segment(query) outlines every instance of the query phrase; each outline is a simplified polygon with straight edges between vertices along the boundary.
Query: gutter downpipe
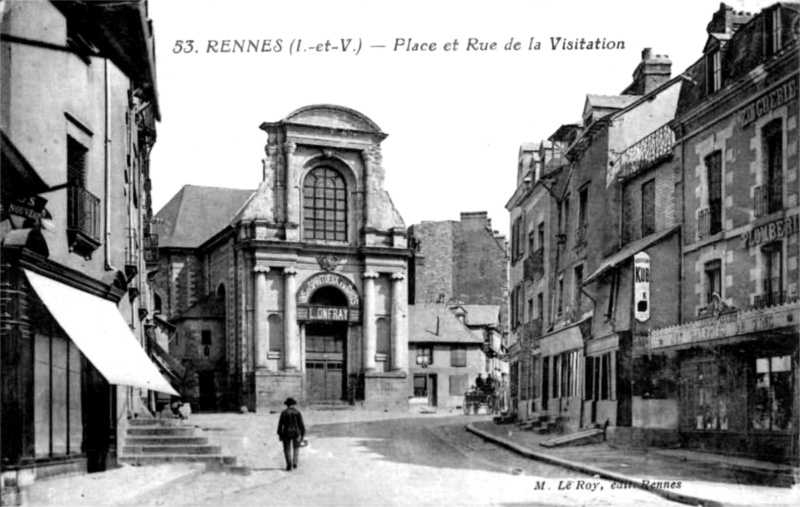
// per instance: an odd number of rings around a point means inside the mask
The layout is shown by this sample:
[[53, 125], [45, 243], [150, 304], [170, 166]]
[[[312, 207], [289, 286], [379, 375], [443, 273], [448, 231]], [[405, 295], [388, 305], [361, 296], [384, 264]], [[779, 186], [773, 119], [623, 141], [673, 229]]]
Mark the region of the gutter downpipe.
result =
[[104, 195], [104, 262], [106, 271], [116, 271], [116, 269], [111, 263], [110, 239], [111, 237], [111, 208], [110, 204], [111, 194], [111, 184], [110, 180], [111, 174], [111, 140], [109, 132], [110, 122], [110, 87], [108, 65], [108, 60], [104, 58]]

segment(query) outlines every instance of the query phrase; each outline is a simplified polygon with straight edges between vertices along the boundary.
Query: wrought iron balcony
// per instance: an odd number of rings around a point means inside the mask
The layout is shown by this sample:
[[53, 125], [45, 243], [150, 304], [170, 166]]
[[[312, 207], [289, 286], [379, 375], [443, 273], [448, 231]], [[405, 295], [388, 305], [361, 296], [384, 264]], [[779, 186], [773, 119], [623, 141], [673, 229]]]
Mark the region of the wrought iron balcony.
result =
[[776, 212], [782, 209], [782, 188], [765, 184], [755, 187], [754, 192], [754, 198], [753, 207], [755, 217], [759, 217]]
[[721, 223], [721, 203], [714, 203], [714, 204], [706, 208], [701, 209], [697, 211], [697, 233], [698, 239], [702, 239], [719, 232], [722, 230]]
[[145, 262], [149, 264], [153, 263], [157, 263], [159, 259], [158, 250], [158, 234], [145, 234], [143, 237], [143, 250]]
[[101, 228], [100, 199], [81, 187], [77, 186], [68, 186], [67, 213], [67, 231], [70, 250], [83, 255], [88, 258], [94, 250], [98, 248], [101, 244], [100, 232]]
[[614, 165], [617, 169], [617, 177], [627, 179], [652, 166], [666, 160], [672, 156], [675, 139], [674, 133], [668, 125], [664, 125], [628, 148], [620, 155]]
[[544, 274], [544, 248], [540, 248], [532, 253], [525, 259], [523, 266], [523, 279], [532, 281], [541, 278]]

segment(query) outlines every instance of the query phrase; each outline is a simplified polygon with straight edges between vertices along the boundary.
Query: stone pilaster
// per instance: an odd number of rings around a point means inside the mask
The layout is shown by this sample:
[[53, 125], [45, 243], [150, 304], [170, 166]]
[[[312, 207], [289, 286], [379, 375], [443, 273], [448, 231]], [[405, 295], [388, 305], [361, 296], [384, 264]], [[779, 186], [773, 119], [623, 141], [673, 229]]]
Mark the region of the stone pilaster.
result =
[[376, 353], [376, 327], [375, 314], [376, 304], [375, 279], [379, 276], [377, 272], [368, 271], [363, 274], [364, 307], [363, 324], [364, 371], [374, 371], [376, 367], [375, 357]]
[[288, 267], [283, 269], [285, 286], [284, 291], [284, 337], [285, 341], [284, 348], [284, 370], [299, 370], [299, 358], [300, 347], [296, 314], [296, 300], [295, 296], [296, 288], [296, 279], [297, 269], [293, 267]]
[[286, 172], [285, 177], [285, 183], [286, 205], [285, 211], [286, 225], [286, 240], [299, 240], [299, 233], [300, 211], [299, 206], [298, 169], [295, 163], [294, 155], [297, 145], [293, 142], [285, 142], [283, 145], [285, 157]]
[[406, 331], [406, 313], [407, 305], [404, 295], [404, 285], [405, 275], [402, 273], [393, 273], [391, 279], [391, 371], [405, 370], [408, 367], [403, 363], [404, 353], [404, 348], [407, 342]]
[[374, 210], [375, 197], [374, 193], [375, 189], [374, 179], [375, 165], [375, 157], [371, 148], [362, 150], [362, 157], [364, 164], [364, 227], [374, 227], [374, 220], [375, 208]]
[[268, 266], [256, 266], [253, 268], [254, 278], [253, 309], [252, 317], [254, 365], [255, 369], [262, 369], [267, 367], [268, 336], [269, 336], [268, 321], [266, 313], [267, 305], [266, 301], [267, 295], [266, 280], [266, 276], [270, 269]]

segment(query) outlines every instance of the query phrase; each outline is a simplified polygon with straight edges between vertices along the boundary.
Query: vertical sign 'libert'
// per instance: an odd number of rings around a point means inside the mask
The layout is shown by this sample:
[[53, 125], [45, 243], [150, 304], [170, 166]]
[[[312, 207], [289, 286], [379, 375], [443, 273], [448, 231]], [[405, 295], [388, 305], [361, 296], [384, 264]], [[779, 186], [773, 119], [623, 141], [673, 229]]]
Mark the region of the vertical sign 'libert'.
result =
[[635, 305], [634, 316], [637, 321], [642, 322], [646, 322], [650, 317], [650, 258], [648, 254], [641, 252], [634, 255], [634, 291]]

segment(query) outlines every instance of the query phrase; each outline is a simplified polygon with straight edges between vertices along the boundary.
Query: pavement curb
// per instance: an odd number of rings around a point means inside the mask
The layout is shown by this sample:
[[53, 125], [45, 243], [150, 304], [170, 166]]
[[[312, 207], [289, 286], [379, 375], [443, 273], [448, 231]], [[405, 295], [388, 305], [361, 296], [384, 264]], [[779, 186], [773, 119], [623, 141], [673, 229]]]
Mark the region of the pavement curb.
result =
[[706, 507], [723, 507], [721, 503], [715, 501], [665, 490], [646, 487], [642, 480], [636, 479], [623, 475], [587, 465], [542, 453], [538, 453], [518, 444], [476, 428], [471, 423], [466, 425], [466, 430], [486, 440], [490, 441], [515, 452], [528, 458], [563, 467], [572, 470], [626, 484], [663, 497], [669, 500], [685, 504]]

